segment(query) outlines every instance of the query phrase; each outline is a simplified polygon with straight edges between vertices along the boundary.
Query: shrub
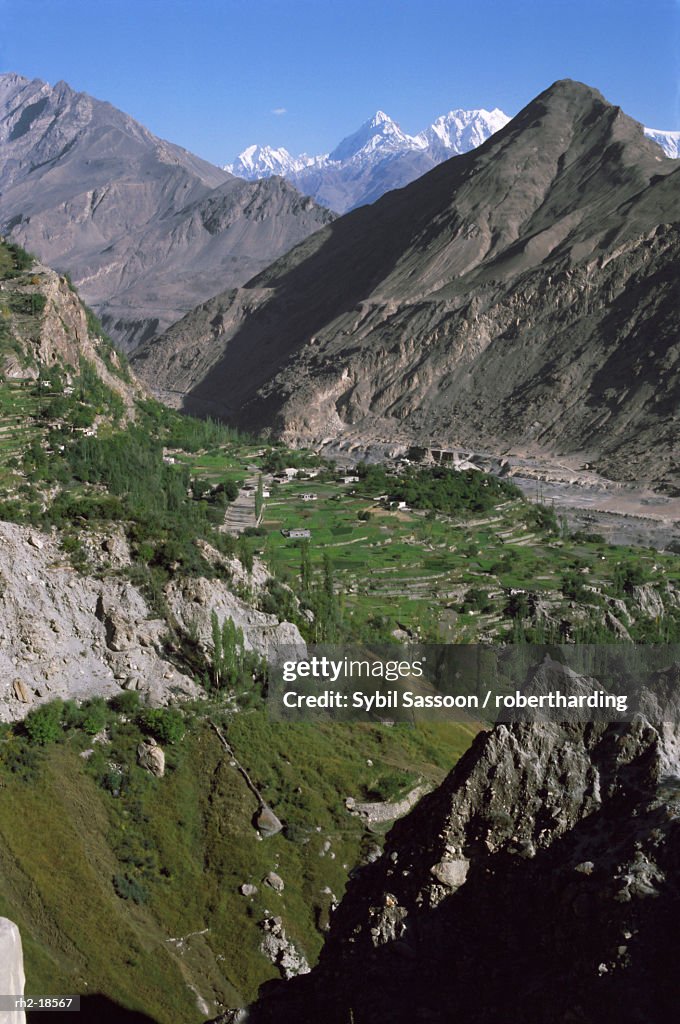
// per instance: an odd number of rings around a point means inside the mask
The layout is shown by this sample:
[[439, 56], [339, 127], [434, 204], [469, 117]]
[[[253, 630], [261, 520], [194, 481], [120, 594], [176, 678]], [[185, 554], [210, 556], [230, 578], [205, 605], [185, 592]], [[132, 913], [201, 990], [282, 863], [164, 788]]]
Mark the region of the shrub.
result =
[[179, 710], [171, 708], [155, 708], [151, 709], [142, 709], [137, 718], [137, 723], [142, 730], [152, 735], [159, 743], [168, 744], [173, 744], [180, 741], [184, 734], [184, 718]]
[[98, 781], [103, 789], [115, 797], [120, 797], [125, 777], [118, 771], [107, 767], [99, 776]]
[[63, 734], [62, 724], [63, 710], [63, 703], [60, 699], [44, 705], [29, 713], [25, 720], [24, 727], [31, 743], [42, 746], [57, 742]]
[[123, 714], [133, 714], [138, 711], [140, 704], [140, 696], [138, 692], [133, 690], [127, 690], [113, 696], [109, 702], [109, 706], [114, 710]]
[[93, 736], [102, 730], [107, 724], [107, 706], [104, 698], [93, 698], [83, 705], [82, 709], [81, 727], [85, 733]]
[[527, 595], [523, 592], [520, 591], [510, 594], [510, 595], [504, 610], [505, 614], [511, 618], [519, 622], [528, 616], [529, 612], [529, 604]]
[[493, 611], [493, 603], [489, 600], [488, 593], [484, 590], [480, 588], [470, 588], [466, 593], [461, 608], [461, 612], [467, 612], [473, 610], [477, 610], [483, 613], [487, 614]]
[[569, 569], [562, 574], [561, 587], [563, 593], [566, 598], [571, 600], [578, 601], [585, 600], [588, 596], [588, 592], [584, 585], [583, 579], [577, 570]]
[[125, 900], [130, 900], [137, 904], [143, 904], [147, 902], [149, 898], [149, 893], [145, 886], [137, 880], [127, 875], [118, 874], [113, 877], [113, 886], [116, 893], [119, 897]]
[[37, 777], [41, 754], [36, 747], [28, 743], [21, 737], [14, 735], [4, 741], [0, 749], [0, 770], [5, 770], [10, 772], [15, 776], [27, 782], [33, 782]]

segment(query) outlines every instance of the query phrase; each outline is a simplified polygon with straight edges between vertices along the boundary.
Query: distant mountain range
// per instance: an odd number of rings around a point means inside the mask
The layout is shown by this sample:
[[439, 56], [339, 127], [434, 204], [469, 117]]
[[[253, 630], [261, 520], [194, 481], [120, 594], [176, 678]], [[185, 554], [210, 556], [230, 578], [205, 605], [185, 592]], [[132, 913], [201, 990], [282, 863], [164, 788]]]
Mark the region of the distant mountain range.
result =
[[226, 287], [240, 285], [304, 237], [332, 221], [333, 215], [281, 179], [248, 183], [155, 136], [122, 111], [60, 82], [55, 87], [11, 73], [0, 75], [0, 228], [50, 265], [69, 272], [85, 300], [97, 310], [109, 332], [121, 346], [131, 348], [141, 340], [165, 328], [197, 304]]
[[[379, 111], [353, 134], [343, 140], [331, 153], [314, 156], [303, 154], [294, 157], [284, 148], [254, 145], [247, 147], [225, 170], [252, 182], [279, 174], [317, 202], [341, 213], [375, 200], [388, 191], [404, 186], [445, 160], [476, 148], [507, 124], [510, 118], [497, 107], [493, 111], [455, 109], [435, 120], [433, 124], [416, 135], [408, 135], [385, 112]], [[680, 132], [645, 129], [645, 134], [660, 145], [668, 157], [680, 157]]]
[[415, 136], [408, 135], [385, 112], [379, 111], [353, 134], [342, 140], [331, 153], [314, 156], [302, 155], [294, 157], [284, 148], [252, 145], [242, 152], [236, 160], [224, 168], [231, 173], [251, 181], [280, 175], [320, 203], [340, 213], [373, 201], [387, 191], [404, 186], [444, 160], [475, 148], [510, 121], [501, 110], [466, 110], [456, 109], [440, 117], [430, 126]]
[[184, 408], [222, 415], [248, 429], [266, 428], [292, 441], [320, 443], [330, 439], [417, 439], [440, 446], [461, 444], [498, 452], [509, 448], [578, 454], [609, 476], [679, 490], [677, 413], [680, 403], [677, 267], [680, 255], [680, 163], [667, 158], [639, 125], [589, 87], [568, 80], [554, 84], [477, 149], [444, 162], [418, 180], [344, 216], [303, 242], [242, 288], [214, 297], [141, 351], [134, 365], [149, 382], [182, 395]]

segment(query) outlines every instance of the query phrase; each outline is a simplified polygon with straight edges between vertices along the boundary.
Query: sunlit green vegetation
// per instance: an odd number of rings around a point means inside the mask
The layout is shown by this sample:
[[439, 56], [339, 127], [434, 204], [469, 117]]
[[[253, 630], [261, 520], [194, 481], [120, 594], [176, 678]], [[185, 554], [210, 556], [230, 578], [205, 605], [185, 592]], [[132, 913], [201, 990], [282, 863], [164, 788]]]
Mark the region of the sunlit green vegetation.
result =
[[[25, 726], [4, 727], [0, 735], [0, 861], [4, 882], [0, 895], [0, 913], [19, 923], [28, 973], [33, 990], [82, 992], [85, 977], [90, 991], [100, 991], [126, 1007], [142, 1011], [161, 1024], [204, 1019], [186, 982], [228, 1005], [243, 1005], [276, 971], [259, 951], [261, 921], [267, 911], [283, 915], [289, 935], [312, 963], [319, 952], [330, 911], [329, 891], [341, 898], [349, 871], [378, 839], [344, 808], [345, 797], [388, 798], [401, 795], [421, 780], [435, 786], [469, 744], [476, 729], [450, 723], [394, 726], [271, 723], [261, 709], [234, 714], [218, 703], [186, 706], [181, 710], [140, 708], [136, 694], [123, 692], [110, 706], [101, 701], [53, 703], [30, 716]], [[284, 825], [283, 833], [260, 842], [252, 823], [258, 805], [209, 722], [218, 724], [253, 780]], [[154, 778], [137, 764], [137, 745], [150, 734], [162, 741], [166, 757], [166, 777]], [[287, 885], [280, 895], [262, 885], [265, 875], [275, 868]], [[257, 885], [258, 893], [248, 899], [238, 891], [244, 882]], [[198, 932], [181, 950], [173, 940]]]

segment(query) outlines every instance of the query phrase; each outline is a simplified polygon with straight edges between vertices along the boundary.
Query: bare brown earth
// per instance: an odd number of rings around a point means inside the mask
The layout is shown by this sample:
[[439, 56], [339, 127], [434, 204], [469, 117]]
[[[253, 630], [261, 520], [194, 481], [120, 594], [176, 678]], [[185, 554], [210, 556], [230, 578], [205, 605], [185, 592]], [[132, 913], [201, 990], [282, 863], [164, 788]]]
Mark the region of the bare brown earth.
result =
[[636, 123], [585, 85], [565, 80], [550, 87], [479, 149], [444, 163], [414, 183], [344, 217], [316, 233], [246, 285], [206, 302], [138, 353], [137, 372], [188, 410], [218, 414], [246, 428], [267, 429], [295, 443], [337, 442], [347, 434], [366, 440], [403, 437], [427, 444], [435, 439], [499, 453], [510, 450], [581, 458], [607, 477], [677, 493], [678, 409], [680, 405], [677, 262], [680, 255], [680, 178], [678, 162], [664, 157]]

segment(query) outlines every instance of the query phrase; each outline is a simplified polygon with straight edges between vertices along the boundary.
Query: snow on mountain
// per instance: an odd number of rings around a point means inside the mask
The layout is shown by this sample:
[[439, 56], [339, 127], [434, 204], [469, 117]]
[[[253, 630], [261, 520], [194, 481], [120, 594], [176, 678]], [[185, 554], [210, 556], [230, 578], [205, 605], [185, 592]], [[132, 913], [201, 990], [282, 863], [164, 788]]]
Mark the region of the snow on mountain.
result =
[[234, 175], [251, 180], [255, 180], [276, 175], [287, 177], [327, 159], [326, 155], [319, 157], [311, 157], [305, 154], [294, 157], [284, 148], [275, 148], [267, 146], [251, 145], [244, 150], [231, 165], [226, 165], [224, 169]]
[[511, 120], [498, 108], [491, 110], [453, 110], [437, 119], [431, 126], [414, 136], [407, 134], [386, 112], [378, 111], [355, 132], [343, 139], [330, 154], [293, 156], [285, 148], [251, 145], [223, 169], [252, 181], [277, 174], [285, 177], [298, 188], [341, 213], [375, 199], [391, 188], [403, 186], [443, 160], [477, 147]]
[[452, 155], [468, 151], [479, 146], [492, 134], [504, 127], [510, 119], [502, 110], [496, 108], [492, 111], [482, 110], [467, 111], [460, 109], [453, 110], [440, 117], [416, 138], [422, 141], [423, 148], [427, 148], [439, 159], [446, 159]]
[[364, 162], [372, 159], [375, 154], [381, 157], [389, 153], [397, 153], [413, 149], [422, 149], [427, 146], [402, 131], [398, 124], [382, 111], [378, 111], [373, 117], [362, 125], [359, 130], [346, 138], [333, 150], [328, 158], [330, 162], [341, 163], [352, 161]]
[[645, 135], [653, 140], [663, 149], [667, 156], [676, 159], [680, 158], [680, 131], [667, 131], [648, 128], [644, 128]]

